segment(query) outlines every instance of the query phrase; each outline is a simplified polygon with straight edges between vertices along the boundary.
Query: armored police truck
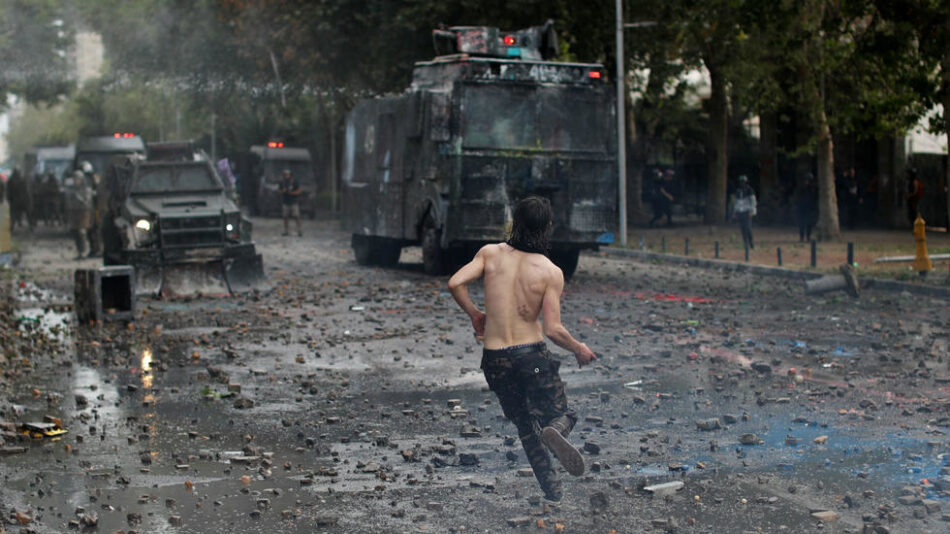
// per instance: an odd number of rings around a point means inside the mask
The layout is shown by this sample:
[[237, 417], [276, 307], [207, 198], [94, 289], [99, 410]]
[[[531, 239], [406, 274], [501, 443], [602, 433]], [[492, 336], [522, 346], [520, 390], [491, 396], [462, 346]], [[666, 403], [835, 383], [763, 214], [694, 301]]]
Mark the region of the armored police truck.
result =
[[483, 244], [505, 240], [515, 202], [531, 194], [550, 198], [555, 214], [550, 257], [569, 277], [576, 268], [579, 251], [613, 242], [617, 216], [615, 105], [601, 64], [550, 62], [558, 47], [550, 24], [510, 33], [487, 27], [454, 27], [433, 32], [438, 57], [415, 65], [411, 87], [403, 95], [359, 101], [346, 121], [343, 178], [343, 225], [352, 235], [352, 245], [359, 264], [391, 265], [398, 261], [403, 246], [421, 245], [426, 273], [439, 274], [467, 259]]

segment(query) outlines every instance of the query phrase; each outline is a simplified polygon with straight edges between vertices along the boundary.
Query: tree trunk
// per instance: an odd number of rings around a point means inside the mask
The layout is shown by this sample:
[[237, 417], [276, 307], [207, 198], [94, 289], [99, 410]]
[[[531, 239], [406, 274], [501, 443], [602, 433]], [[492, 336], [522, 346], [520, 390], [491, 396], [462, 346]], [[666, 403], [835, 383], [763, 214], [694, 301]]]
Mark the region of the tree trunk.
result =
[[710, 75], [711, 86], [710, 107], [710, 125], [707, 157], [708, 167], [707, 197], [704, 222], [709, 225], [724, 223], [726, 216], [726, 201], [728, 162], [727, 144], [728, 122], [728, 107], [725, 80], [717, 68], [707, 65]]
[[760, 167], [759, 186], [759, 196], [761, 200], [760, 204], [762, 208], [758, 217], [763, 223], [774, 223], [780, 220], [780, 208], [782, 193], [778, 179], [777, 147], [778, 119], [777, 113], [770, 112], [760, 115], [760, 139], [759, 146], [760, 150], [759, 163]]
[[[644, 165], [643, 153], [637, 130], [634, 105], [630, 96], [630, 91], [626, 91], [625, 97], [626, 103], [625, 107], [626, 111], [627, 151], [626, 151], [628, 163], [627, 170], [627, 202], [628, 224], [641, 225], [646, 219], [642, 198], [643, 173]], [[625, 87], [630, 87], [629, 80]]]
[[818, 115], [818, 175], [817, 179], [819, 192], [819, 216], [816, 228], [817, 238], [822, 241], [834, 240], [840, 237], [840, 231], [835, 186], [833, 142], [827, 117], [822, 102]]

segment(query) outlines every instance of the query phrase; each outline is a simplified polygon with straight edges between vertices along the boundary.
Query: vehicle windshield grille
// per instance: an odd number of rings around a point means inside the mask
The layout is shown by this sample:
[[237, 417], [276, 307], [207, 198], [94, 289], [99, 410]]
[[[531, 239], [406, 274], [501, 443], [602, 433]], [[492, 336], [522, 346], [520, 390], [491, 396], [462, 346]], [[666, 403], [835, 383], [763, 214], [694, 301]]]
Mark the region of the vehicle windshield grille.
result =
[[159, 225], [163, 247], [210, 247], [223, 246], [225, 239], [221, 216], [217, 215], [205, 217], [170, 218], [161, 219]]

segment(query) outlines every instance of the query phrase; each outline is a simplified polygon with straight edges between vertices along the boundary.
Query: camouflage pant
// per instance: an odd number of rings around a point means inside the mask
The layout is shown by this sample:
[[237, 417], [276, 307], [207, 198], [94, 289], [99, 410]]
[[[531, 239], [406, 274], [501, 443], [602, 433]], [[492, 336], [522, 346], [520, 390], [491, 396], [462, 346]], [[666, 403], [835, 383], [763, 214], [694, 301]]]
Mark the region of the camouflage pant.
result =
[[505, 417], [516, 425], [527, 458], [542, 489], [550, 496], [560, 495], [560, 484], [552, 467], [550, 455], [540, 440], [540, 430], [547, 426], [554, 426], [564, 437], [569, 434], [577, 420], [576, 414], [568, 408], [564, 387], [558, 373], [560, 363], [556, 361], [543, 343], [520, 345], [498, 350], [484, 350], [481, 366], [489, 386], [498, 398]]

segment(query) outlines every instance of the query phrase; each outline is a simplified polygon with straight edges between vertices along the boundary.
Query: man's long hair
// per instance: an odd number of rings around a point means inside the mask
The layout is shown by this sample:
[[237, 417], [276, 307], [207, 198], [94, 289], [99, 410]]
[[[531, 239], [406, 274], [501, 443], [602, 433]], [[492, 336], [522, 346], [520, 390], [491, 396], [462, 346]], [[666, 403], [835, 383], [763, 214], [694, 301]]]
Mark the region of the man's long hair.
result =
[[517, 203], [514, 210], [512, 228], [507, 243], [516, 249], [525, 252], [547, 254], [550, 248], [550, 238], [553, 216], [553, 211], [549, 200], [545, 198], [536, 196], [528, 196]]

